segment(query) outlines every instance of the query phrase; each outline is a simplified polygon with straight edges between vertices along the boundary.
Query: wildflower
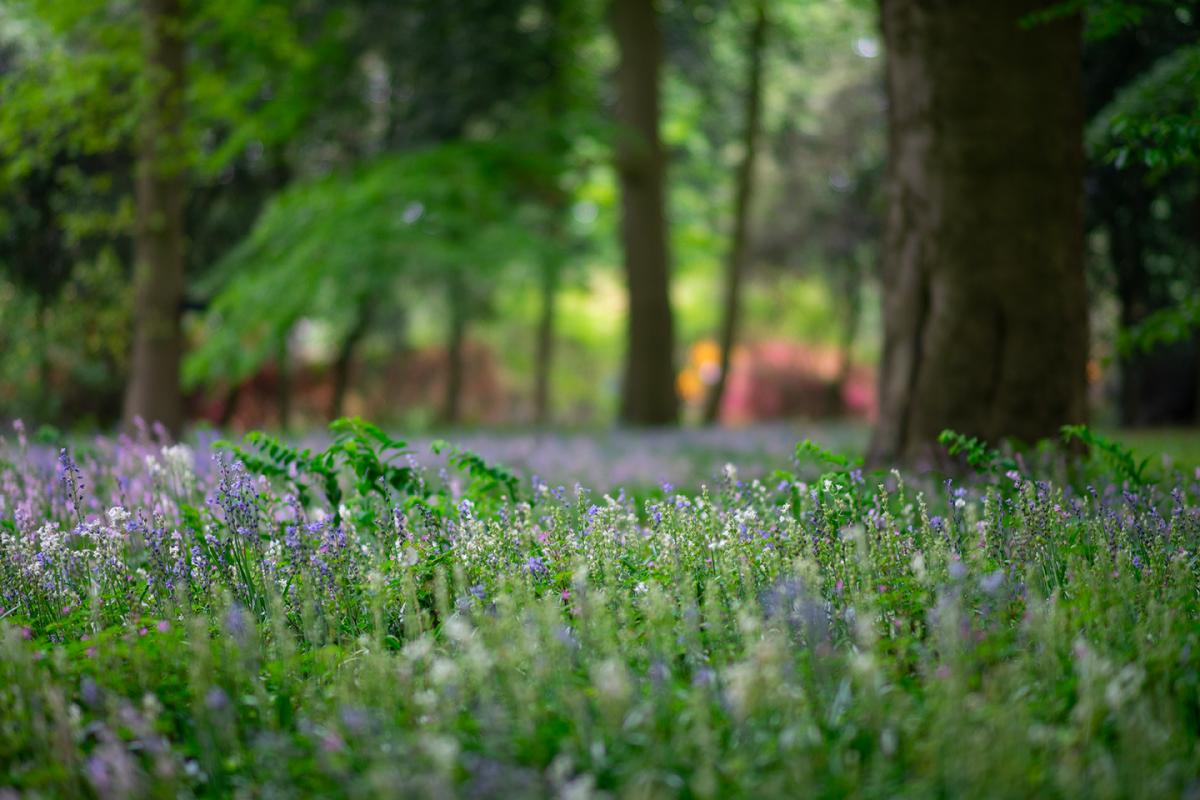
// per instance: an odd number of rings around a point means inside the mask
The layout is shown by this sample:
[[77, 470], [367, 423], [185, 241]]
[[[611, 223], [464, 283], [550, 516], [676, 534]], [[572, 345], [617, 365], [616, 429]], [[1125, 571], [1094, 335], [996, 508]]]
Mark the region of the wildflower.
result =
[[951, 558], [948, 569], [951, 578], [958, 580], [964, 577], [967, 571], [960, 558], [956, 555]]
[[999, 589], [1003, 583], [1004, 577], [1004, 571], [998, 569], [980, 579], [980, 588], [985, 592], [989, 594], [995, 594]]
[[610, 704], [624, 704], [629, 698], [632, 688], [630, 684], [624, 663], [615, 658], [608, 658], [593, 667], [591, 673], [592, 682], [600, 698]]
[[211, 687], [205, 695], [205, 705], [210, 711], [219, 712], [228, 708], [230, 703], [228, 695], [219, 687]]

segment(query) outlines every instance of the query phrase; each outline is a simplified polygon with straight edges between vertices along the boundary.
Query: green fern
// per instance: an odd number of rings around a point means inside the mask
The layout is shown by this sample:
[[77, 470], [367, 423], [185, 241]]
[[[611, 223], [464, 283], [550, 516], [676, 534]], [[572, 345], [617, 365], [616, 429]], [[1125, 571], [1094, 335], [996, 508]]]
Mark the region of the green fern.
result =
[[978, 474], [1002, 473], [1018, 469], [1019, 465], [1014, 459], [1005, 455], [997, 449], [989, 447], [987, 442], [977, 437], [968, 437], [951, 429], [945, 429], [938, 435], [938, 443], [945, 447], [950, 456], [962, 455], [970, 467]]
[[1148, 473], [1149, 457], [1138, 460], [1130, 448], [1091, 430], [1087, 425], [1064, 425], [1061, 429], [1063, 441], [1067, 443], [1078, 441], [1100, 455], [1117, 475], [1135, 485], [1140, 486], [1155, 482]]
[[[453, 513], [447, 487], [427, 485], [417, 470], [407, 463], [397, 463], [398, 459], [412, 453], [406, 441], [391, 437], [378, 426], [359, 417], [346, 417], [332, 422], [329, 427], [334, 441], [320, 453], [293, 447], [274, 437], [258, 431], [248, 433], [240, 445], [220, 440], [216, 445], [233, 453], [249, 472], [283, 483], [306, 509], [312, 505], [315, 490], [322, 494], [336, 521], [340, 522], [344, 500], [360, 510], [366, 510], [366, 501], [373, 497], [390, 505], [397, 504], [408, 510], [419, 506], [441, 517]], [[431, 446], [435, 454], [447, 453], [450, 466], [467, 476], [468, 482], [464, 495], [474, 503], [489, 507], [501, 499], [518, 500], [520, 479], [505, 467], [491, 464], [472, 451], [458, 449], [440, 439]], [[353, 494], [347, 498], [344, 487], [353, 488]], [[363, 513], [364, 521], [372, 518]]]

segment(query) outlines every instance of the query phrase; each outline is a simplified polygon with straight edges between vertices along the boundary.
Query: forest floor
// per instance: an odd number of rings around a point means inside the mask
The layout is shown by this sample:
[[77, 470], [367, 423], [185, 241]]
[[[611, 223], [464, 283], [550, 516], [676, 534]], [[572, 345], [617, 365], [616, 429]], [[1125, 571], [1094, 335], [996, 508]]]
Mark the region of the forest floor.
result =
[[[669, 484], [692, 492], [718, 479], [726, 462], [736, 464], [744, 477], [765, 477], [775, 470], [793, 468], [796, 443], [807, 439], [831, 451], [853, 457], [864, 455], [870, 438], [870, 424], [853, 420], [796, 420], [717, 428], [683, 427], [673, 430], [643, 431], [615, 428], [545, 429], [464, 428], [427, 431], [408, 436], [402, 430], [393, 432], [405, 437], [421, 465], [433, 467], [441, 460], [430, 452], [432, 444], [441, 440], [480, 454], [487, 461], [505, 465], [525, 478], [538, 477], [569, 487], [575, 483], [605, 491], [622, 488], [639, 493]], [[1189, 471], [1200, 467], [1200, 428], [1158, 428], [1124, 429], [1101, 426], [1100, 433], [1129, 447], [1138, 458], [1149, 458], [1152, 468], [1175, 467]], [[283, 437], [319, 447], [328, 437], [321, 431], [297, 437]], [[210, 441], [214, 433], [198, 436], [200, 445]]]
[[[807, 439], [829, 450], [853, 457], [863, 456], [870, 438], [870, 425], [860, 421], [805, 421], [762, 423], [730, 428], [685, 428], [644, 432], [619, 429], [564, 431], [501, 430], [451, 431], [412, 437], [409, 442], [418, 453], [428, 453], [430, 443], [440, 438], [481, 454], [485, 459], [506, 464], [527, 477], [535, 475], [569, 485], [576, 481], [590, 487], [641, 489], [668, 483], [680, 488], [696, 489], [703, 483], [712, 483], [727, 462], [736, 464], [743, 475], [759, 478], [777, 469], [792, 469], [796, 443]], [[1186, 471], [1200, 467], [1200, 428], [1153, 428], [1133, 429], [1101, 428], [1100, 433], [1129, 447], [1140, 458], [1149, 458], [1152, 467], [1175, 466]]]
[[[1195, 797], [1200, 773], [1200, 557], [1200, 481], [1160, 469], [1135, 486], [1101, 454], [1069, 473], [1030, 462], [950, 482], [862, 471], [827, 457], [817, 482], [781, 472], [754, 482], [762, 470], [786, 469], [797, 437], [845, 450], [862, 446], [864, 429], [765, 427], [738, 431], [450, 436], [459, 444], [546, 471], [540, 481], [517, 481], [480, 459], [444, 449], [441, 464], [413, 472], [383, 430], [352, 421], [316, 460], [275, 441], [249, 445], [244, 465], [204, 444], [165, 447], [151, 439], [98, 437], [57, 447], [0, 440], [0, 797], [235, 797], [239, 796], [592, 798], [743, 797]], [[1181, 460], [1195, 451], [1196, 434], [1142, 433], [1125, 440], [1146, 449], [1163, 440]], [[704, 481], [704, 489], [612, 485], [674, 478]]]
[[1142, 458], [1150, 458], [1152, 462], [1167, 456], [1179, 468], [1200, 468], [1200, 428], [1163, 428], [1130, 429], [1106, 431], [1107, 435], [1127, 445]]

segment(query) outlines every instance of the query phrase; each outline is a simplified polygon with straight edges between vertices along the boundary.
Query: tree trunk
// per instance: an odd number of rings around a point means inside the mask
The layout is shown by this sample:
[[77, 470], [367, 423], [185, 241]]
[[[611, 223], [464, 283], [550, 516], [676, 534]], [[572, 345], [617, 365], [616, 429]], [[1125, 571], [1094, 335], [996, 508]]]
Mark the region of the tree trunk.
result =
[[449, 324], [447, 350], [447, 377], [440, 422], [445, 425], [456, 425], [460, 420], [464, 370], [464, 350], [467, 319], [467, 299], [464, 295], [466, 288], [460, 274], [455, 270], [448, 284]]
[[853, 364], [851, 351], [857, 335], [862, 309], [861, 284], [863, 277], [863, 269], [857, 261], [852, 259], [843, 264], [844, 274], [839, 284], [841, 311], [841, 327], [837, 344], [839, 359], [838, 369], [828, 391], [826, 413], [832, 416], [839, 415], [845, 410], [844, 399], [845, 389]]
[[289, 338], [290, 331], [285, 331], [278, 342], [277, 365], [277, 389], [276, 394], [278, 421], [281, 433], [285, 433], [290, 429], [293, 389], [290, 357]]
[[1008, 437], [1028, 442], [1057, 434], [1058, 426], [1086, 418], [1087, 317], [1082, 256], [1082, 177], [1081, 27], [1078, 16], [1025, 28], [1021, 19], [1045, 5], [1041, 0], [989, 0], [985, 2], [939, 2], [935, 0], [884, 0], [882, 4], [889, 120], [889, 192], [883, 272], [885, 337], [880, 386], [880, 420], [870, 449], [873, 463], [939, 459], [935, 438], [945, 427], [993, 441]]
[[185, 189], [183, 131], [184, 56], [183, 17], [180, 0], [141, 0], [148, 89], [143, 108], [138, 140], [134, 291], [134, 326], [130, 378], [125, 399], [124, 420], [129, 427], [138, 416], [149, 423], [158, 422], [177, 435], [184, 423], [184, 404], [179, 377], [182, 342], [180, 319], [184, 288], [184, 215]]
[[744, 154], [737, 171], [733, 234], [726, 267], [724, 301], [719, 345], [720, 351], [719, 373], [706, 399], [703, 418], [706, 425], [717, 422], [731, 364], [731, 355], [736, 339], [740, 307], [741, 284], [747, 258], [749, 215], [754, 185], [754, 168], [759, 136], [762, 96], [763, 57], [768, 24], [766, 13], [765, 0], [760, 0], [756, 5], [754, 23], [750, 34], [748, 54], [748, 69], [744, 117]]
[[[1192, 419], [1193, 426], [1200, 421], [1200, 340], [1196, 344], [1196, 359], [1193, 377], [1195, 381], [1195, 395], [1193, 400]], [[1195, 204], [1192, 215], [1195, 222], [1195, 227], [1192, 232], [1196, 239], [1200, 239], [1200, 192], [1195, 196]]]
[[619, 130], [616, 148], [616, 164], [621, 190], [621, 236], [628, 288], [627, 347], [619, 418], [626, 424], [643, 425], [675, 424], [678, 416], [678, 401], [675, 387], [673, 322], [669, 294], [669, 266], [664, 189], [665, 159], [659, 135], [659, 71], [662, 47], [658, 16], [652, 0], [613, 0], [611, 19], [620, 54], [617, 76]]
[[41, 404], [42, 422], [48, 422], [58, 410], [55, 406], [56, 394], [52, 385], [52, 364], [50, 354], [50, 341], [48, 320], [50, 300], [44, 294], [38, 293], [36, 300], [35, 320], [36, 332], [35, 342], [37, 350], [39, 390]]
[[547, 257], [542, 269], [542, 304], [538, 327], [534, 368], [535, 374], [533, 419], [536, 425], [544, 425], [549, 421], [550, 413], [549, 388], [554, 351], [554, 334], [556, 303], [561, 267], [560, 258], [555, 254]]
[[228, 428], [235, 417], [239, 400], [242, 392], [243, 383], [239, 381], [235, 381], [228, 387], [223, 398], [218, 420], [217, 424], [218, 428], [224, 430]]
[[[1142, 199], [1137, 192], [1127, 195], [1128, 205], [1124, 208], [1114, 208], [1109, 216], [1108, 227], [1111, 254], [1115, 273], [1120, 325], [1123, 330], [1131, 329], [1146, 316], [1149, 310], [1146, 286], [1145, 252], [1142, 231]], [[1131, 426], [1141, 422], [1142, 373], [1146, 358], [1143, 352], [1122, 353], [1119, 358], [1119, 384], [1118, 407], [1121, 426]]]
[[349, 387], [354, 357], [358, 346], [369, 328], [373, 314], [373, 302], [366, 300], [359, 305], [356, 320], [343, 341], [333, 366], [333, 383], [329, 415], [331, 420], [336, 420], [344, 415], [345, 398]]

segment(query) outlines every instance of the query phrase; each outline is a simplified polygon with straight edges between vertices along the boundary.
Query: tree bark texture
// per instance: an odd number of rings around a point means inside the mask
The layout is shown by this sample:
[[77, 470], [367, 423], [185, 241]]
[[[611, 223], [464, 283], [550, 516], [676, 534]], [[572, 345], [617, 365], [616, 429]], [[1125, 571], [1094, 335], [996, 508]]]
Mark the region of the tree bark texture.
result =
[[706, 397], [703, 418], [706, 425], [717, 422], [730, 368], [732, 350], [736, 342], [740, 308], [741, 285], [746, 266], [749, 234], [749, 216], [754, 187], [754, 169], [759, 137], [762, 100], [762, 78], [764, 53], [768, 22], [766, 12], [766, 0], [760, 0], [756, 5], [754, 22], [749, 37], [747, 82], [745, 93], [743, 156], [738, 166], [736, 181], [733, 231], [726, 267], [721, 327], [719, 340], [720, 356], [719, 372], [716, 380]]
[[880, 418], [869, 453], [874, 463], [938, 459], [937, 436], [945, 428], [993, 441], [1009, 437], [1026, 442], [1056, 435], [1060, 425], [1086, 420], [1087, 315], [1082, 256], [1082, 150], [1081, 28], [1078, 16], [1025, 28], [1020, 21], [1046, 4], [1040, 0], [988, 0], [982, 3], [941, 0], [882, 0], [889, 111], [889, 183], [883, 270], [885, 338], [880, 380]]
[[628, 291], [627, 347], [620, 410], [621, 422], [634, 425], [669, 425], [678, 421], [678, 400], [675, 386], [673, 321], [669, 295], [669, 263], [665, 203], [665, 158], [659, 134], [659, 75], [662, 47], [658, 16], [653, 0], [613, 0], [611, 19], [620, 54], [617, 76], [619, 130], [616, 149], [616, 164], [621, 190], [621, 235]]
[[182, 343], [180, 320], [184, 289], [185, 232], [184, 227], [185, 182], [183, 145], [185, 62], [181, 0], [141, 0], [148, 91], [142, 111], [138, 140], [134, 289], [134, 324], [130, 378], [126, 392], [124, 418], [129, 427], [137, 416], [149, 423], [158, 422], [177, 435], [184, 424], [184, 403], [179, 377]]

